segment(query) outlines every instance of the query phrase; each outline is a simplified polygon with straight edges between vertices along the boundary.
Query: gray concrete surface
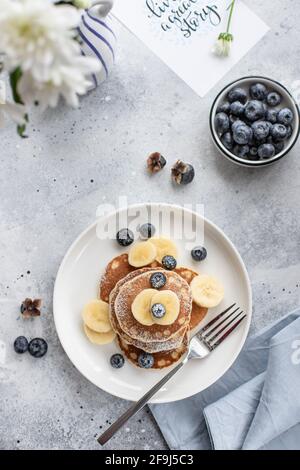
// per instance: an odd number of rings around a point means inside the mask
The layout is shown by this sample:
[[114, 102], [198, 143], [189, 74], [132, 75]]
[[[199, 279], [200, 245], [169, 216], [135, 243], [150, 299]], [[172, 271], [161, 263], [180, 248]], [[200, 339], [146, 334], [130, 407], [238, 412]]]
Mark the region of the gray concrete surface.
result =
[[[292, 0], [246, 1], [273, 29], [203, 100], [199, 98], [138, 40], [122, 27], [118, 26], [119, 56], [113, 75], [103, 86], [83, 99], [79, 110], [71, 110], [63, 106], [42, 115], [32, 114], [28, 140], [19, 140], [12, 126], [1, 131], [0, 245], [1, 282], [0, 287], [0, 449], [98, 449], [94, 436], [124, 411], [128, 404], [101, 391], [86, 381], [72, 365], [61, 347], [55, 331], [52, 313], [52, 292], [56, 273], [63, 255], [76, 236], [94, 219], [97, 206], [104, 201], [115, 203], [118, 194], [127, 195], [130, 203], [145, 201], [185, 202], [204, 203], [206, 216], [226, 231], [240, 251], [249, 270], [254, 293], [254, 312], [252, 330], [258, 329], [299, 305], [300, 295], [300, 252], [299, 248], [300, 218], [300, 161], [298, 144], [287, 158], [272, 167], [261, 170], [251, 170], [237, 167], [221, 158], [211, 143], [208, 125], [208, 111], [216, 92], [229, 81], [244, 75], [259, 73], [283, 81], [290, 87], [296, 87], [300, 76], [300, 28], [299, 24], [300, 4]], [[166, 445], [150, 413], [144, 409], [106, 446], [110, 449], [164, 449]], [[167, 170], [151, 179], [145, 172], [145, 160], [148, 153], [154, 150], [162, 151], [170, 164], [177, 158], [192, 162], [197, 174], [195, 181], [186, 188], [174, 187], [168, 180]], [[13, 339], [22, 332], [31, 336], [36, 333], [48, 339], [49, 354], [41, 361], [15, 355], [12, 349]], [[19, 316], [18, 305], [25, 296], [41, 297], [43, 301], [42, 316], [25, 324]]]

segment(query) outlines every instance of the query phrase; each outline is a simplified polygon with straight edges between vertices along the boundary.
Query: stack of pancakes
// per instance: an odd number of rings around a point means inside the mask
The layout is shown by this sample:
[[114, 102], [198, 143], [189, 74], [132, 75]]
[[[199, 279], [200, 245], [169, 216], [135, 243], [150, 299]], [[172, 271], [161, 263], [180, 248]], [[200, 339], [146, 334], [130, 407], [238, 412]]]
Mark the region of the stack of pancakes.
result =
[[[138, 269], [129, 265], [127, 254], [122, 254], [109, 263], [100, 283], [100, 298], [109, 304], [110, 319], [113, 330], [116, 332], [119, 345], [124, 354], [133, 364], [138, 365], [138, 355], [144, 351], [152, 354], [154, 359], [153, 368], [160, 369], [169, 366], [178, 361], [185, 352], [187, 348], [189, 332], [196, 328], [207, 312], [206, 308], [200, 307], [193, 303], [189, 283], [199, 274], [186, 268], [178, 268], [173, 271], [165, 271], [157, 261], [147, 267]], [[150, 326], [146, 326], [138, 322], [134, 317], [131, 311], [132, 302], [140, 292], [150, 287], [150, 277], [153, 272], [163, 272], [167, 280], [166, 284], [161, 290], [172, 290], [180, 300], [180, 311], [176, 320], [170, 325], [164, 325], [154, 324]]]

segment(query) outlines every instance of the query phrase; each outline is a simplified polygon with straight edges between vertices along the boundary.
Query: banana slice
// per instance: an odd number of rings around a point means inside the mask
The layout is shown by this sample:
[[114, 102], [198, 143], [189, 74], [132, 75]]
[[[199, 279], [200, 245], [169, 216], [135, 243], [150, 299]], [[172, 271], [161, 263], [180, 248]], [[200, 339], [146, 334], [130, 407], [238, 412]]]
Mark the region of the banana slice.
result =
[[176, 260], [178, 255], [178, 251], [176, 246], [174, 242], [167, 238], [162, 237], [158, 238], [151, 238], [151, 243], [155, 245], [157, 251], [156, 260], [161, 263], [163, 257], [167, 255], [173, 256]]
[[82, 312], [82, 317], [85, 324], [92, 330], [98, 333], [107, 333], [112, 329], [109, 318], [109, 308], [108, 303], [101, 300], [96, 299], [87, 303], [84, 308]]
[[133, 245], [129, 252], [128, 259], [130, 265], [136, 267], [141, 267], [146, 266], [154, 261], [157, 253], [156, 248], [149, 240], [145, 242], [141, 242]]
[[166, 311], [165, 315], [161, 318], [154, 318], [154, 323], [161, 325], [169, 325], [173, 323], [177, 318], [179, 314], [180, 308], [180, 303], [179, 299], [176, 294], [172, 291], [169, 290], [159, 291], [160, 292], [154, 291], [157, 292], [153, 296], [151, 300], [151, 307], [155, 304], [162, 304]]
[[212, 308], [217, 306], [222, 300], [224, 296], [224, 289], [221, 283], [216, 279], [208, 275], [198, 275], [192, 280], [191, 285], [192, 296], [195, 303], [201, 307]]
[[85, 333], [88, 338], [93, 344], [102, 345], [111, 343], [115, 338], [116, 334], [113, 330], [108, 331], [110, 332], [100, 333], [96, 332], [88, 327], [85, 323], [83, 326]]
[[154, 324], [154, 320], [151, 314], [150, 307], [151, 309], [151, 301], [153, 297], [157, 292], [155, 289], [145, 289], [138, 294], [135, 298], [132, 304], [131, 309], [133, 315], [136, 320], [143, 325], [150, 326]]

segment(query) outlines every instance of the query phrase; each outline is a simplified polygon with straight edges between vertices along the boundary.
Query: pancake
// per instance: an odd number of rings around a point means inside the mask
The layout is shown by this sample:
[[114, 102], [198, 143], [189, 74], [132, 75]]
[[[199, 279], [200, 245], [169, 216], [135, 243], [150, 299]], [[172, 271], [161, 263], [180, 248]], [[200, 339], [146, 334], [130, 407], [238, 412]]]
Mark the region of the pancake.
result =
[[120, 287], [128, 281], [145, 272], [152, 272], [157, 270], [157, 268], [142, 268], [134, 271], [130, 273], [124, 278], [119, 281], [111, 293], [109, 298], [110, 304], [110, 308], [109, 312], [110, 316], [110, 321], [113, 329], [125, 342], [145, 351], [151, 353], [155, 353], [161, 351], [165, 351], [175, 349], [181, 345], [182, 341], [188, 327], [181, 327], [178, 332], [171, 338], [167, 341], [154, 342], [148, 343], [132, 338], [123, 331], [120, 326], [114, 310], [114, 302], [118, 294]]
[[[207, 308], [198, 306], [194, 301], [192, 304], [192, 310], [190, 322], [190, 329], [191, 331], [196, 330], [202, 321], [205, 317], [208, 311], [208, 309]], [[183, 267], [179, 267], [174, 270], [190, 284], [194, 277], [198, 276], [200, 274], [188, 268]]]
[[130, 337], [147, 343], [152, 342], [158, 342], [165, 341], [173, 337], [181, 328], [189, 326], [192, 307], [192, 297], [190, 288], [188, 284], [183, 278], [173, 271], [160, 270], [166, 277], [166, 283], [160, 291], [169, 290], [173, 291], [178, 297], [180, 302], [180, 310], [177, 318], [171, 325], [164, 325], [154, 324], [150, 326], [146, 326], [139, 323], [132, 314], [131, 310], [131, 306], [136, 296], [142, 291], [150, 286], [150, 278], [153, 268], [145, 272], [126, 282], [121, 286], [115, 299], [113, 307], [121, 329]]
[[[186, 334], [182, 343], [180, 347], [171, 351], [165, 351], [159, 352], [152, 354], [154, 359], [154, 364], [152, 368], [146, 370], [148, 371], [154, 369], [162, 369], [166, 367], [169, 367], [179, 361], [187, 351], [188, 339]], [[120, 347], [122, 351], [127, 358], [132, 364], [141, 369], [138, 364], [138, 355], [144, 351], [134, 346], [127, 343], [118, 336], [117, 335], [117, 340]]]
[[[109, 300], [109, 296], [111, 292], [119, 281], [127, 276], [131, 272], [138, 270], [130, 265], [128, 261], [128, 254], [124, 253], [112, 259], [107, 266], [103, 275], [100, 281], [100, 299], [106, 302], [110, 301]], [[155, 261], [150, 265], [155, 267], [160, 265]]]

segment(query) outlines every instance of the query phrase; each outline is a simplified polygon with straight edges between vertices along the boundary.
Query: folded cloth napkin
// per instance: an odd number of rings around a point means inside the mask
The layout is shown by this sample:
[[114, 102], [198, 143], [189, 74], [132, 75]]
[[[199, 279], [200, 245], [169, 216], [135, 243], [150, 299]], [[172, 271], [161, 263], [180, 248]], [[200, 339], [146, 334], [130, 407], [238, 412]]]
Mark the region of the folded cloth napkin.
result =
[[155, 404], [149, 406], [170, 448], [178, 450], [210, 449], [225, 450], [245, 449], [250, 450], [265, 449], [283, 449], [300, 450], [300, 308], [248, 339], [239, 357], [231, 368], [219, 381], [199, 394], [184, 400], [162, 405]]

